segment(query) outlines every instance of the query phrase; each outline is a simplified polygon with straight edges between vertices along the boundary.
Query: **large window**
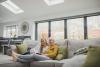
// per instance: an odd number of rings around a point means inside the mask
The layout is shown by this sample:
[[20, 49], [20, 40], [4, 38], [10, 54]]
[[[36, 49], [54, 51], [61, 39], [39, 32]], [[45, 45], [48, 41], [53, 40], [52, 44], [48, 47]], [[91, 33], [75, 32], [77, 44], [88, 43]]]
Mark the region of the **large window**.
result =
[[44, 22], [46, 23], [39, 23], [38, 26], [38, 40], [42, 39], [40, 38], [43, 37], [47, 38], [48, 36], [48, 22]]
[[[100, 38], [100, 11], [99, 13], [95, 13], [82, 15], [67, 17], [54, 19], [48, 20], [43, 20], [42, 22], [44, 23], [39, 23], [42, 21], [38, 21], [40, 22], [36, 21], [38, 22], [36, 28], [36, 33], [39, 33], [37, 34], [36, 34], [35, 39], [39, 38], [38, 39], [42, 36], [41, 35], [46, 37], [50, 36], [57, 40], [58, 39], [65, 39], [63, 38], [70, 39], [74, 39], [81, 40], [89, 38], [89, 39], [92, 38]], [[58, 20], [60, 21], [57, 21]]]
[[12, 25], [10, 26], [5, 26], [4, 29], [4, 35], [2, 36], [9, 38], [13, 37], [17, 37], [18, 35], [18, 26], [16, 25]]
[[91, 17], [87, 17], [87, 21], [88, 33], [88, 38], [100, 38], [100, 16], [93, 16]]
[[84, 22], [83, 18], [78, 18], [76, 19], [69, 19], [67, 22], [67, 29], [68, 35], [68, 39], [84, 39], [84, 27], [83, 22]]
[[62, 21], [55, 21], [51, 22], [51, 37], [53, 37], [55, 39], [64, 39], [64, 20], [60, 20]]

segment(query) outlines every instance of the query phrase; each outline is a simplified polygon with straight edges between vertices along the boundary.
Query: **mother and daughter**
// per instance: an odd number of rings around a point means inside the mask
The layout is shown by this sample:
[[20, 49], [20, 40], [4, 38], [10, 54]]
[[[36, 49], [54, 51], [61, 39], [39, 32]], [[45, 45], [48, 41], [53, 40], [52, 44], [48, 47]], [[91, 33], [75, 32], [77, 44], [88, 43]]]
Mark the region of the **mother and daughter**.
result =
[[12, 52], [12, 56], [14, 61], [25, 62], [37, 61], [50, 60], [55, 58], [57, 54], [58, 50], [58, 46], [51, 37], [50, 39], [49, 37], [48, 41], [47, 43], [47, 39], [41, 39], [41, 46], [40, 53], [33, 53], [29, 54], [31, 53], [23, 55], [17, 53], [13, 51]]

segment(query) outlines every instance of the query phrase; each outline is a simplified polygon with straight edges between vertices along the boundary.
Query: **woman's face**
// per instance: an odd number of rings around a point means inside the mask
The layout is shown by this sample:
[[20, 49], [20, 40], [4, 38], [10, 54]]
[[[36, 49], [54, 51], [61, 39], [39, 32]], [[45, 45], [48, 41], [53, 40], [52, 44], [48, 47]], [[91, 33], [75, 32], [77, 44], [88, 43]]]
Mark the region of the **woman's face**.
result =
[[42, 47], [47, 46], [46, 41], [42, 40], [41, 41], [41, 45]]
[[49, 43], [52, 44], [54, 44], [54, 40], [53, 39], [49, 39]]

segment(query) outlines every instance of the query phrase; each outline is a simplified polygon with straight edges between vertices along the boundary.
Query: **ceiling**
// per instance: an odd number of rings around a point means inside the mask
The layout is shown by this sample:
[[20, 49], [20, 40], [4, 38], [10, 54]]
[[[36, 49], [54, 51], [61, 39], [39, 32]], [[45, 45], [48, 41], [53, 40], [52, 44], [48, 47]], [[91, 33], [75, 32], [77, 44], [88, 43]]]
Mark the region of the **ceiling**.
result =
[[[66, 1], [62, 4], [59, 4], [54, 6], [50, 6], [46, 5], [44, 1], [42, 0], [11, 0], [22, 9], [24, 10], [24, 13], [19, 14], [15, 15], [17, 14], [14, 14], [4, 7], [0, 5], [0, 22], [7, 22], [20, 20], [27, 19], [40, 20], [40, 16], [41, 17], [51, 16], [53, 17], [55, 13], [55, 15], [60, 14], [64, 14], [62, 13], [67, 14], [71, 12], [73, 13], [73, 11], [77, 11], [81, 10], [85, 9], [83, 10], [87, 9], [90, 10], [88, 9], [93, 9], [98, 8], [96, 9], [100, 10], [100, 0], [64, 0]], [[43, 19], [43, 18], [41, 19], [42, 21]]]

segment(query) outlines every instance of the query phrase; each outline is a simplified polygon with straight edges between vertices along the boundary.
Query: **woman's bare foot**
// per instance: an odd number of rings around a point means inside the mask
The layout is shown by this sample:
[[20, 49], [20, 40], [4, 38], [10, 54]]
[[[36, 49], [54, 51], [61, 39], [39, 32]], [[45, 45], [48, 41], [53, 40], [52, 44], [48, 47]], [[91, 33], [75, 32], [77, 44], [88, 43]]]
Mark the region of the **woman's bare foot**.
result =
[[16, 61], [19, 55], [20, 54], [18, 54], [13, 51], [12, 50], [12, 55], [13, 61]]

